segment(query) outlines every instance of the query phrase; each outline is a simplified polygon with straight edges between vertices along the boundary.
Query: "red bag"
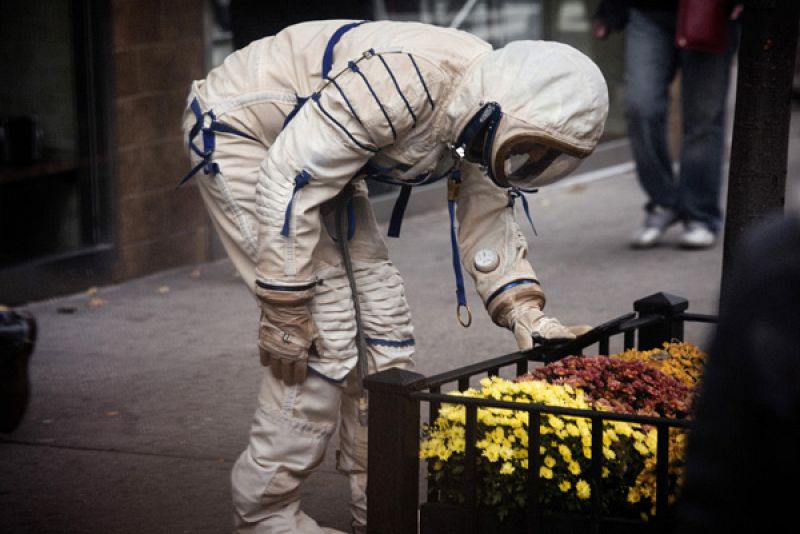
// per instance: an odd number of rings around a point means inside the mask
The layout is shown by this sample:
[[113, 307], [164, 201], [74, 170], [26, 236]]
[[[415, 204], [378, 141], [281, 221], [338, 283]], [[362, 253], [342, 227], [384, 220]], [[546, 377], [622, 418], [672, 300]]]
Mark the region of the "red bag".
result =
[[729, 0], [679, 0], [677, 13], [676, 44], [679, 48], [714, 53], [723, 53], [726, 47], [729, 12]]

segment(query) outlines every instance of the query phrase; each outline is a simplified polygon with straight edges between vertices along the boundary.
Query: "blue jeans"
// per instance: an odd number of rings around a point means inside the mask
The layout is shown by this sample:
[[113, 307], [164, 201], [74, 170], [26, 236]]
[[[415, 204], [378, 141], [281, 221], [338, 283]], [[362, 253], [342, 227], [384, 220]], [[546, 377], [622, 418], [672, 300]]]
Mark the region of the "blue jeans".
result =
[[[724, 55], [679, 49], [675, 44], [675, 12], [631, 9], [626, 31], [625, 62], [625, 111], [627, 126], [640, 183], [649, 198], [646, 209], [651, 210], [657, 206], [674, 210], [685, 220], [702, 222], [715, 232], [720, 229], [722, 218], [720, 204], [725, 128], [725, 115], [732, 57], [738, 44], [738, 25], [731, 23], [728, 34], [728, 48]], [[667, 117], [669, 106], [669, 86], [680, 68], [681, 74], [682, 121], [683, 125], [679, 176], [675, 176], [668, 144]]]

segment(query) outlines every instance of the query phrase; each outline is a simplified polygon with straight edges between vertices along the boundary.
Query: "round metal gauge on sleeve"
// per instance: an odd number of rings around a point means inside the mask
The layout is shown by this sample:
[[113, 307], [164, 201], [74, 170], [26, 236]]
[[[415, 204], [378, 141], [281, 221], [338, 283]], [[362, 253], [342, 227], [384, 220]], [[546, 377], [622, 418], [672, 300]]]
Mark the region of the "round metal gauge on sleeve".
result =
[[481, 272], [490, 272], [497, 268], [499, 264], [499, 255], [494, 249], [484, 248], [476, 251], [474, 258], [474, 265], [477, 270]]

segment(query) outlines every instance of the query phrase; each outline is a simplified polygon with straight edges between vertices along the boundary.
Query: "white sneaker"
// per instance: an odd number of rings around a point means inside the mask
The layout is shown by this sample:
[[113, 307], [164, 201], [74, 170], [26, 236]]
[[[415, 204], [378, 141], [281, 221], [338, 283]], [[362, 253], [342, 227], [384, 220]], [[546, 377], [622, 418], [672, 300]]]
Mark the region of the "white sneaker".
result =
[[680, 239], [680, 246], [684, 248], [697, 249], [709, 248], [715, 244], [716, 240], [716, 234], [709, 229], [704, 223], [696, 221], [689, 221], [684, 232]]
[[678, 221], [678, 214], [672, 210], [666, 208], [662, 209], [657, 209], [648, 213], [642, 226], [631, 238], [630, 245], [633, 248], [649, 248], [655, 246], [668, 228]]

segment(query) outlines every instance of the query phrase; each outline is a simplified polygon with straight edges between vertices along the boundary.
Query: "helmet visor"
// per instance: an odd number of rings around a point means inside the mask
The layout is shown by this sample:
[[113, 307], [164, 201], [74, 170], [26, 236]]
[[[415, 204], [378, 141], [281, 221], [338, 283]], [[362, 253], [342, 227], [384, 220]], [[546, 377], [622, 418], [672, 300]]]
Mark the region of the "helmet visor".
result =
[[558, 148], [547, 145], [538, 140], [519, 138], [503, 148], [498, 153], [498, 160], [495, 165], [495, 173], [498, 180], [510, 187], [530, 188], [543, 186], [554, 182], [565, 176], [577, 168], [582, 160], [577, 157], [564, 153]]

